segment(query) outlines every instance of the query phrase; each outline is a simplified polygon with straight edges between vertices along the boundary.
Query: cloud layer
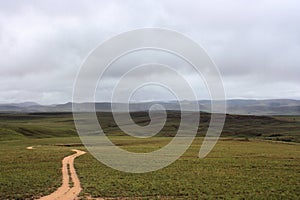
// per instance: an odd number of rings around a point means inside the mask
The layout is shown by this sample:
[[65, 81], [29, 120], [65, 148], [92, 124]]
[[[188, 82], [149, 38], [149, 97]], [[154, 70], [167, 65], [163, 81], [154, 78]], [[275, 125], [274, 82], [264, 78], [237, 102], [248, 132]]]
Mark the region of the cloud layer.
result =
[[[300, 24], [300, 1], [257, 0], [249, 2], [240, 0], [218, 1], [169, 1], [165, 0], [149, 1], [120, 1], [0, 1], [0, 51], [1, 55], [0, 64], [0, 103], [9, 102], [36, 101], [43, 104], [60, 103], [71, 101], [73, 83], [80, 65], [89, 52], [101, 42], [115, 34], [133, 29], [147, 27], [159, 27], [173, 29], [189, 36], [202, 45], [220, 69], [224, 83], [225, 90], [228, 98], [289, 98], [300, 99]], [[187, 75], [194, 86], [199, 91], [198, 98], [207, 98], [207, 92], [203, 92], [203, 83], [187, 71]], [[102, 101], [108, 100], [108, 94], [98, 89], [97, 97]], [[117, 70], [107, 79], [112, 81]], [[148, 92], [144, 92], [143, 98], [147, 99]], [[111, 91], [108, 82], [107, 91]], [[160, 91], [159, 96], [164, 98]]]

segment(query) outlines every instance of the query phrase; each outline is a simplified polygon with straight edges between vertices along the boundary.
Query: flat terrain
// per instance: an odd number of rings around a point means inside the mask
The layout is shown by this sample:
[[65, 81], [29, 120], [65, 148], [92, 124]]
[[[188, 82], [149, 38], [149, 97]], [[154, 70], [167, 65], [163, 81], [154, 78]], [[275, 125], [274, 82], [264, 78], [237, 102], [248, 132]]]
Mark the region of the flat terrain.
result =
[[[39, 139], [26, 139], [22, 140], [0, 141], [0, 199], [22, 199], [34, 196], [43, 196], [56, 190], [61, 184], [61, 160], [66, 156], [72, 154], [71, 149], [48, 145], [60, 141], [58, 140], [48, 138], [47, 140]], [[36, 148], [31, 150], [25, 148], [29, 146], [33, 146]]]
[[[88, 153], [75, 159], [75, 166], [82, 188], [80, 197], [84, 198], [89, 196], [96, 197], [113, 198], [126, 197], [130, 199], [213, 199], [217, 198], [230, 199], [234, 198], [241, 199], [297, 199], [300, 195], [300, 143], [281, 141], [279, 137], [292, 137], [296, 142], [299, 137], [299, 117], [279, 117], [229, 116], [223, 135], [211, 153], [204, 160], [197, 157], [203, 137], [198, 137], [186, 153], [176, 162], [165, 168], [154, 172], [142, 174], [132, 174], [120, 172], [109, 168], [99, 162]], [[38, 198], [52, 193], [60, 187], [62, 180], [61, 161], [65, 157], [73, 154], [72, 149], [85, 150], [76, 134], [71, 114], [61, 114], [1, 114], [0, 122], [0, 199], [25, 199]], [[135, 152], [148, 152], [160, 148], [169, 142], [172, 138], [163, 135], [167, 133], [173, 134], [176, 129], [176, 113], [171, 113], [171, 117], [168, 122], [160, 137], [154, 137], [150, 139], [134, 139], [121, 133], [110, 119], [109, 113], [102, 113], [106, 130], [112, 141], [121, 148]], [[147, 116], [140, 114], [134, 118], [139, 124], [147, 123]], [[261, 131], [261, 135], [251, 135], [256, 131]], [[277, 136], [268, 137], [276, 131]], [[243, 128], [251, 130], [243, 132]], [[231, 135], [232, 131], [237, 134]], [[26, 147], [33, 147], [31, 150]]]
[[[101, 164], [88, 154], [79, 158], [75, 165], [78, 170], [80, 180], [84, 189], [84, 194], [90, 194], [94, 197], [147, 197], [151, 198], [164, 197], [169, 199], [181, 197], [193, 199], [202, 198], [221, 198], [230, 199], [234, 198], [261, 199], [266, 197], [279, 199], [284, 198], [295, 199], [299, 197], [300, 193], [300, 146], [296, 144], [277, 143], [271, 142], [252, 140], [254, 141], [243, 141], [228, 139], [221, 139], [206, 159], [199, 159], [197, 156], [202, 138], [198, 138], [190, 148], [181, 158], [171, 165], [159, 171], [143, 174], [129, 174], [116, 171]], [[152, 143], [152, 145], [136, 144], [130, 138], [112, 138], [117, 143], [123, 143], [122, 148], [136, 152], [140, 151], [144, 151], [145, 146], [154, 150], [161, 144], [165, 143], [168, 138], [160, 138], [160, 142]]]

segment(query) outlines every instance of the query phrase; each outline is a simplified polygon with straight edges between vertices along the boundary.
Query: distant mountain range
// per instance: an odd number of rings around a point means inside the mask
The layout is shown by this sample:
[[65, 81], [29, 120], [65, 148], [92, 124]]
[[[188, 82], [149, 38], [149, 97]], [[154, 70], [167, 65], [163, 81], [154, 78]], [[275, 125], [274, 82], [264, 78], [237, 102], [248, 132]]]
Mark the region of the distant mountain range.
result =
[[[256, 100], [251, 100], [234, 99], [230, 100], [227, 100], [227, 113], [231, 114], [254, 115], [300, 115], [300, 100], [284, 99]], [[0, 104], [0, 112], [6, 113], [11, 112], [27, 113], [38, 112], [72, 112], [72, 104], [71, 102], [63, 104], [47, 105], [41, 105], [34, 102], [26, 102], [22, 103]], [[159, 102], [150, 102], [132, 103], [129, 105], [130, 111], [143, 111], [148, 110], [151, 106], [155, 104], [159, 104], [163, 106], [167, 110], [180, 110], [180, 106], [178, 102], [174, 101], [165, 101]], [[97, 111], [103, 111], [110, 112], [112, 107], [111, 103], [105, 102], [94, 103]], [[200, 100], [196, 103], [198, 103], [200, 110], [206, 112], [210, 112], [211, 104], [211, 100]], [[126, 106], [129, 104], [121, 103], [114, 103], [113, 106], [117, 107], [119, 111], [124, 111]], [[76, 105], [83, 109], [92, 105], [92, 103], [81, 103]], [[188, 105], [192, 103], [191, 101], [182, 101], [183, 104]], [[220, 102], [216, 101], [217, 108], [220, 104]]]

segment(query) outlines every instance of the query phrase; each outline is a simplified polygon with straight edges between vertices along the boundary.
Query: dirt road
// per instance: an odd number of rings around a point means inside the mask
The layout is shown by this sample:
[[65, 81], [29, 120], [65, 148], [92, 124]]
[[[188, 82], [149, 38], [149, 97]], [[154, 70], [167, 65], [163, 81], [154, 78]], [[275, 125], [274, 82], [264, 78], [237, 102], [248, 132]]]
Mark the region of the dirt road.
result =
[[86, 152], [78, 150], [74, 149], [76, 150], [71, 150], [76, 152], [75, 154], [65, 157], [62, 161], [62, 185], [56, 191], [49, 195], [40, 198], [40, 200], [75, 200], [82, 189], [74, 167], [74, 159], [77, 157], [82, 155], [86, 153]]

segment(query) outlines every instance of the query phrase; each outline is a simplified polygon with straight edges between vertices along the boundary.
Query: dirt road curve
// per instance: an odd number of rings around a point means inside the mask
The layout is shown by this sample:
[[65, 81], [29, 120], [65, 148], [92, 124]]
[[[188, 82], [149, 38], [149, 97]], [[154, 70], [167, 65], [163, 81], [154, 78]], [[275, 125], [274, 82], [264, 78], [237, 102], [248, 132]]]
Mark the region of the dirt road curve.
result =
[[71, 150], [76, 152], [75, 154], [65, 157], [62, 161], [62, 185], [56, 191], [49, 195], [40, 198], [40, 200], [75, 200], [82, 189], [74, 167], [74, 159], [77, 157], [82, 155], [86, 153], [86, 152], [78, 150]]

